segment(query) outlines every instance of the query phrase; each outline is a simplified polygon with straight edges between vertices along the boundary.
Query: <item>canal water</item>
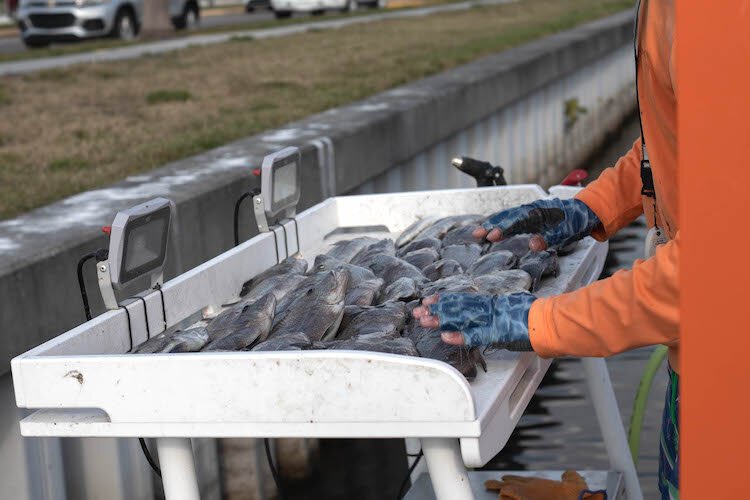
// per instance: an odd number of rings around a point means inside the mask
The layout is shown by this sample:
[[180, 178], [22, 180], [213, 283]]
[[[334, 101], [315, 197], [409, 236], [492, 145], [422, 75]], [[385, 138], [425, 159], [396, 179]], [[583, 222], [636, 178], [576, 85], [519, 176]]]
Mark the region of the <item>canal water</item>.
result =
[[[587, 397], [587, 391], [580, 360], [564, 358], [553, 363], [506, 446], [485, 468], [492, 470], [512, 470], [609, 469], [608, 460], [593, 408]], [[285, 483], [287, 498], [364, 499], [395, 499], [406, 471], [403, 440], [323, 440], [320, 444], [320, 458], [317, 462], [318, 469], [309, 480]], [[645, 499], [658, 498], [657, 479], [659, 425], [667, 379], [665, 364], [654, 381], [647, 405], [638, 460], [638, 470]], [[645, 348], [608, 358], [607, 363], [624, 423], [628, 426], [635, 394], [642, 374], [653, 348]], [[630, 267], [635, 259], [642, 257], [646, 229], [644, 220], [640, 219], [610, 240], [610, 250], [602, 277], [606, 277], [621, 269]], [[589, 162], [591, 179], [595, 178], [603, 168], [613, 165], [619, 156], [628, 150], [638, 134], [637, 120], [631, 119], [621, 130], [617, 137], [612, 137], [606, 148]]]

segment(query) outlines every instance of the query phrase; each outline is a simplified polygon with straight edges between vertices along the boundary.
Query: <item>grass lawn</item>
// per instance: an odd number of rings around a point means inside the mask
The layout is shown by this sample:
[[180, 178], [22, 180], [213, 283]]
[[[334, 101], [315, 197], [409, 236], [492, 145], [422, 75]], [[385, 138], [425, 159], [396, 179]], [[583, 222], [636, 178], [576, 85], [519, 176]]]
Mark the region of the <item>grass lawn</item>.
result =
[[412, 81], [583, 22], [632, 7], [632, 0], [523, 0], [516, 3], [420, 18], [392, 20], [265, 40], [243, 39], [206, 47], [193, 47], [172, 53], [119, 62], [86, 65], [0, 79], [0, 218], [7, 218], [73, 194], [111, 182], [335, 106], [342, 105], [407, 82]]

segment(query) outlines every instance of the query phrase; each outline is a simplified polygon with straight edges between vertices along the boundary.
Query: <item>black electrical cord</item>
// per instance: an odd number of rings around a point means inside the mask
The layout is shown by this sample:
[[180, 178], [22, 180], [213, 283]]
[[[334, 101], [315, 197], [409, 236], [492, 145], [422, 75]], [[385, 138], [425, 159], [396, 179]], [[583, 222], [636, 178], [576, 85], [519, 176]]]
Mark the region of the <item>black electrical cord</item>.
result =
[[77, 267], [77, 274], [79, 287], [84, 309], [85, 316], [87, 321], [91, 320], [92, 318], [83, 275], [83, 266], [87, 261], [96, 257], [96, 252], [90, 252], [82, 257], [78, 262]]
[[234, 212], [234, 246], [239, 245], [239, 213], [242, 202], [247, 198], [253, 196], [253, 192], [246, 192], [238, 199], [235, 205]]
[[[407, 473], [400, 486], [397, 496], [397, 500], [401, 500], [406, 493], [406, 489], [410, 479], [411, 475], [416, 468], [421, 459], [423, 455], [423, 451], [421, 449], [417, 455], [416, 454], [416, 459], [410, 467]], [[409, 456], [415, 456], [413, 455], [406, 455]]]
[[282, 500], [286, 498], [283, 491], [280, 477], [276, 468], [274, 464], [273, 459], [270, 448], [270, 438], [264, 438], [264, 444], [265, 452], [268, 464], [275, 484], [278, 492], [278, 497]]
[[[108, 249], [100, 249], [95, 252], [88, 253], [81, 258], [77, 265], [77, 274], [81, 296], [87, 321], [92, 319], [85, 284], [83, 277], [83, 265], [89, 260], [93, 258], [100, 262], [108, 259]], [[161, 471], [149, 451], [143, 438], [139, 438], [139, 443], [147, 461], [156, 474], [161, 478]], [[125, 310], [128, 321], [128, 326], [130, 333], [130, 349], [132, 350], [133, 346], [132, 333], [130, 329], [130, 316], [126, 307]], [[148, 330], [148, 321], [147, 328]], [[145, 309], [145, 301], [144, 306]]]
[[145, 457], [152, 469], [157, 475], [160, 479], [162, 476], [160, 467], [156, 463], [147, 446], [144, 438], [138, 438], [142, 451]]
[[79, 261], [77, 265], [77, 275], [80, 292], [84, 308], [85, 316], [87, 321], [92, 319], [87, 293], [83, 276], [83, 267], [86, 262], [94, 257], [99, 262], [106, 260], [108, 257], [108, 249], [100, 249], [94, 252], [91, 252], [83, 256]]

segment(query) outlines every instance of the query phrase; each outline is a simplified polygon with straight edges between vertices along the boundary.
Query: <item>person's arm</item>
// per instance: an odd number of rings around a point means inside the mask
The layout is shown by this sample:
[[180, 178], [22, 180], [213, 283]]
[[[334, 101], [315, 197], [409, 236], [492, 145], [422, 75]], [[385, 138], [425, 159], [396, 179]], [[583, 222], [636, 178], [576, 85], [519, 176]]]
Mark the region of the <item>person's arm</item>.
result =
[[573, 292], [549, 298], [540, 298], [532, 304], [529, 313], [529, 336], [534, 351], [544, 357], [554, 357], [567, 355], [584, 357], [607, 356], [635, 348], [657, 344], [668, 344], [677, 340], [679, 336], [679, 246], [680, 236], [678, 232], [674, 240], [658, 248], [654, 257], [636, 262], [631, 270], [621, 271], [609, 278], [597, 282]]
[[592, 236], [600, 241], [604, 241], [620, 229], [626, 226], [643, 213], [641, 192], [642, 184], [640, 175], [641, 143], [639, 138], [627, 153], [619, 159], [615, 166], [605, 169], [598, 178], [577, 194], [575, 198], [586, 204], [599, 218], [601, 225], [592, 232]]

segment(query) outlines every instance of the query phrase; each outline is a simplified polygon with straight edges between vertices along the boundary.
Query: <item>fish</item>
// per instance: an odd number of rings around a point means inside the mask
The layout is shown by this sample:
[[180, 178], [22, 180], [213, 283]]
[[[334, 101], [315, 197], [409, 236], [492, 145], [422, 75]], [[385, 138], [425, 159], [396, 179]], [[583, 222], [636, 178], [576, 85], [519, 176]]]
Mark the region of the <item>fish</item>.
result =
[[515, 255], [519, 259], [520, 259], [529, 252], [529, 242], [533, 234], [519, 234], [501, 240], [492, 244], [488, 249], [488, 253], [499, 251], [509, 251]]
[[320, 282], [326, 278], [326, 272], [323, 272], [306, 275], [296, 288], [284, 296], [281, 300], [277, 301], [276, 312], [274, 323], [275, 324], [284, 317], [290, 305], [294, 303], [298, 298], [306, 293], [310, 289], [318, 286]]
[[465, 292], [469, 293], [478, 292], [478, 289], [471, 277], [461, 274], [440, 279], [423, 285], [420, 293], [424, 297], [436, 294], [442, 292], [453, 292], [451, 293]]
[[421, 249], [412, 251], [402, 257], [403, 260], [413, 265], [419, 269], [423, 269], [439, 259], [440, 257], [439, 253], [434, 248], [423, 248]]
[[448, 259], [457, 261], [463, 269], [468, 269], [480, 258], [482, 251], [482, 247], [477, 244], [459, 244], [446, 246], [441, 249], [441, 259]]
[[368, 246], [378, 241], [377, 239], [369, 237], [360, 237], [350, 240], [344, 240], [334, 243], [331, 248], [326, 254], [331, 257], [343, 262], [350, 263], [353, 258]]
[[454, 245], [459, 245], [480, 244], [481, 239], [473, 236], [473, 232], [478, 227], [474, 225], [469, 225], [465, 226], [461, 226], [448, 231], [442, 239], [442, 246], [444, 247]]
[[336, 340], [326, 343], [328, 349], [335, 350], [359, 350], [401, 355], [418, 357], [419, 353], [416, 348], [413, 341], [407, 338], [384, 338], [371, 335], [366, 335], [344, 340]]
[[340, 329], [336, 337], [338, 339], [347, 339], [374, 333], [378, 333], [387, 335], [398, 336], [403, 328], [406, 321], [406, 303], [393, 301], [377, 306], [366, 308], [358, 314], [347, 324], [345, 328]]
[[242, 300], [237, 304], [242, 306], [256, 301], [269, 293], [273, 294], [278, 302], [282, 301], [286, 296], [297, 288], [305, 279], [305, 274], [281, 274], [269, 278], [263, 281], [255, 283], [246, 293]]
[[508, 251], [496, 251], [483, 256], [474, 263], [468, 270], [468, 274], [472, 276], [480, 276], [490, 274], [496, 272], [508, 270], [514, 268], [518, 262], [518, 258], [512, 253]]
[[369, 306], [374, 303], [383, 286], [384, 282], [383, 279], [375, 278], [370, 280], [365, 280], [354, 286], [350, 286], [346, 292], [345, 301], [345, 305], [352, 305]]
[[212, 339], [201, 349], [205, 351], [228, 350], [241, 350], [251, 346], [256, 343], [265, 341], [271, 329], [276, 305], [276, 297], [271, 293], [251, 304], [245, 305], [232, 324], [231, 329], [225, 334]]
[[366, 247], [352, 259], [351, 263], [357, 265], [364, 267], [368, 267], [373, 259], [381, 255], [394, 256], [396, 255], [395, 246], [392, 239], [383, 239]]
[[370, 260], [369, 267], [378, 277], [384, 280], [386, 288], [400, 278], [404, 277], [408, 277], [412, 279], [417, 283], [422, 283], [426, 280], [421, 270], [411, 264], [400, 259], [389, 255], [379, 255], [374, 257]]
[[376, 277], [371, 270], [360, 266], [347, 263], [336, 259], [327, 255], [322, 254], [316, 257], [311, 271], [315, 273], [336, 270], [346, 270], [350, 276], [350, 285], [355, 286], [364, 281], [376, 279]]
[[419, 238], [433, 238], [442, 239], [451, 229], [467, 224], [461, 224], [468, 216], [460, 215], [453, 215], [449, 217], [444, 217], [433, 224], [419, 234]]
[[302, 350], [306, 350], [311, 348], [313, 343], [305, 333], [299, 332], [292, 332], [269, 339], [256, 345], [251, 348], [252, 351], [279, 351]]
[[435, 281], [447, 277], [463, 273], [463, 269], [457, 261], [450, 259], [443, 259], [435, 262], [429, 266], [422, 270], [423, 273], [426, 278], [431, 281]]
[[557, 276], [559, 273], [559, 259], [557, 253], [553, 250], [546, 250], [548, 251], [532, 252], [530, 251], [521, 259], [518, 267], [528, 273], [532, 279], [531, 291], [535, 291], [538, 287], [542, 278], [550, 275]]
[[386, 288], [381, 294], [379, 301], [381, 303], [385, 303], [391, 301], [408, 301], [418, 297], [418, 289], [415, 282], [412, 278], [404, 277], [398, 279]]
[[433, 330], [421, 329], [423, 330], [416, 340], [412, 339], [418, 352], [421, 357], [433, 359], [445, 362], [459, 371], [466, 379], [471, 380], [475, 378], [478, 372], [476, 366], [477, 363], [484, 365], [484, 359], [480, 361], [481, 355], [478, 349], [474, 349], [470, 350], [462, 346], [456, 346], [448, 344], [442, 341], [439, 330]]
[[370, 306], [346, 305], [343, 314], [341, 322], [339, 327], [339, 331], [346, 329], [349, 323], [358, 315], [363, 312], [367, 310]]
[[480, 293], [492, 295], [501, 295], [526, 291], [531, 290], [532, 278], [526, 271], [519, 269], [512, 269], [491, 274], [474, 277], [473, 281]]
[[441, 218], [437, 216], [429, 216], [420, 218], [403, 230], [402, 232], [395, 242], [396, 247], [400, 248], [415, 239], [426, 229], [431, 226]]
[[442, 244], [441, 240], [434, 238], [421, 238], [412, 241], [406, 245], [398, 249], [397, 256], [401, 257], [411, 252], [425, 248], [432, 248], [437, 251], [440, 251]]
[[344, 312], [344, 301], [349, 279], [348, 273], [340, 270], [334, 270], [323, 273], [317, 273], [325, 275], [315, 285], [305, 290], [289, 307], [285, 316], [272, 326], [271, 337], [290, 333], [303, 332], [313, 341], [331, 338], [336, 334]]
[[192, 352], [200, 351], [208, 340], [209, 334], [205, 326], [197, 326], [192, 328], [169, 333], [165, 332], [154, 337], [139, 345], [133, 352], [138, 354], [153, 353], [169, 353]]
[[241, 291], [240, 292], [240, 297], [244, 297], [255, 284], [262, 282], [274, 276], [286, 274], [304, 274], [307, 270], [307, 261], [296, 255], [288, 258], [280, 263], [275, 265], [244, 283]]

